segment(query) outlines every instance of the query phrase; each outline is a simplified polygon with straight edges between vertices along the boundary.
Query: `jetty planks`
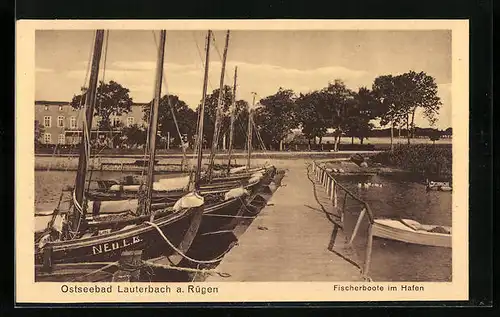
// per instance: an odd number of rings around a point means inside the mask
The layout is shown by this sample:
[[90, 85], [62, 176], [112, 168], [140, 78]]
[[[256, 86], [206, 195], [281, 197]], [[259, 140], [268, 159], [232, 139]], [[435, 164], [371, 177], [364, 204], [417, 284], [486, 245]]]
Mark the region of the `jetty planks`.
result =
[[[335, 224], [328, 220], [325, 213], [322, 209], [321, 205], [330, 213], [336, 213], [332, 203], [328, 196], [326, 189], [316, 182], [316, 194], [321, 206], [317, 201], [313, 192], [313, 185], [307, 176], [308, 171], [306, 166], [301, 164], [287, 171], [282, 183], [284, 186], [279, 188], [272, 197], [272, 203], [265, 207], [240, 238], [239, 243], [224, 258], [217, 268], [218, 271], [228, 273], [230, 277], [221, 277], [217, 275], [209, 276], [206, 281], [256, 282], [273, 281], [363, 281], [359, 268], [328, 250]], [[339, 240], [344, 237], [336, 236]]]

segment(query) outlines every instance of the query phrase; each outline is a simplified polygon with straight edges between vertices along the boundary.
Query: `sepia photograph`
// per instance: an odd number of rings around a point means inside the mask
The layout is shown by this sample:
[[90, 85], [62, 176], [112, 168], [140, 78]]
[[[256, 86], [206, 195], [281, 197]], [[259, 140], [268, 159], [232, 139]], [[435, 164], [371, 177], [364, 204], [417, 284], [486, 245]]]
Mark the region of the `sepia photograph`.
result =
[[[188, 27], [160, 21], [119, 27], [111, 22], [78, 25], [77, 21], [27, 22], [24, 41], [25, 67], [31, 77], [17, 77], [24, 82], [29, 96], [17, 99], [16, 112], [25, 127], [21, 141], [25, 149], [16, 178], [21, 180], [15, 194], [25, 208], [16, 210], [16, 250], [18, 285], [18, 294], [51, 289], [53, 301], [127, 300], [147, 301], [169, 296], [169, 301], [280, 300], [400, 300], [444, 297], [467, 298], [467, 198], [468, 78], [456, 76], [468, 73], [467, 32], [467, 22], [369, 23], [308, 26], [304, 23], [194, 23]], [[32, 293], [25, 298], [48, 295]]]

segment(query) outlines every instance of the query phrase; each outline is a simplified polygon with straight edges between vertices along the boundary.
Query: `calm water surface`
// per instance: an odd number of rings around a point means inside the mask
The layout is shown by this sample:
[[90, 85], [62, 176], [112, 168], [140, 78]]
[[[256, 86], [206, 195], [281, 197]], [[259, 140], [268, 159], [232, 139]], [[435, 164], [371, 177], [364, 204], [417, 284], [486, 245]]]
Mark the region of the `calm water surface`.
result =
[[[56, 206], [62, 189], [67, 186], [74, 186], [76, 175], [76, 171], [35, 171], [35, 204], [37, 209], [42, 210], [47, 210]], [[92, 172], [92, 180], [105, 179], [115, 179], [119, 180], [123, 178], [123, 176], [133, 174], [133, 173], [122, 174], [121, 172], [100, 171]], [[159, 179], [180, 176], [184, 175], [179, 173], [180, 174], [159, 174], [154, 177], [155, 181]], [[96, 185], [94, 183], [91, 188]]]
[[[426, 191], [425, 186], [401, 175], [387, 176], [375, 175], [377, 176], [344, 176], [335, 178], [353, 193], [369, 204], [376, 218], [407, 218], [416, 220], [423, 224], [430, 224], [451, 226], [452, 220], [452, 192]], [[452, 255], [451, 248], [442, 248], [416, 245], [376, 238], [373, 241], [372, 261], [369, 275], [376, 281], [451, 281], [452, 276]], [[350, 219], [350, 225], [353, 226], [359, 214], [359, 205], [353, 200], [348, 199], [346, 203], [346, 210], [352, 212]], [[365, 248], [366, 230], [367, 226], [361, 228], [359, 237], [355, 243], [355, 248], [362, 257]], [[358, 184], [367, 182], [380, 184], [384, 187], [358, 188]], [[341, 194], [339, 204], [343, 204], [343, 196]]]
[[[425, 224], [431, 224], [451, 226], [452, 216], [452, 192], [426, 192], [425, 186], [408, 179], [404, 179], [400, 176], [378, 176], [345, 176], [337, 177], [338, 181], [362, 199], [369, 203], [376, 217], [411, 218]], [[381, 239], [374, 239], [370, 276], [376, 281], [451, 281], [451, 249], [422, 246]], [[36, 171], [35, 176], [35, 201], [37, 209], [42, 210], [52, 209], [56, 205], [61, 189], [65, 186], [74, 184], [76, 172], [54, 171]], [[346, 210], [351, 212], [350, 225], [354, 223], [360, 210], [359, 205], [356, 201], [347, 199], [346, 204]], [[362, 227], [355, 243], [355, 249], [361, 257], [365, 248], [366, 228]], [[93, 172], [93, 179], [107, 179], [114, 178], [118, 179], [122, 177], [121, 172]], [[383, 184], [382, 188], [373, 187], [368, 189], [360, 189], [357, 185], [366, 182]], [[175, 175], [158, 175], [157, 178], [167, 178]], [[339, 195], [339, 204], [343, 204], [343, 195]]]

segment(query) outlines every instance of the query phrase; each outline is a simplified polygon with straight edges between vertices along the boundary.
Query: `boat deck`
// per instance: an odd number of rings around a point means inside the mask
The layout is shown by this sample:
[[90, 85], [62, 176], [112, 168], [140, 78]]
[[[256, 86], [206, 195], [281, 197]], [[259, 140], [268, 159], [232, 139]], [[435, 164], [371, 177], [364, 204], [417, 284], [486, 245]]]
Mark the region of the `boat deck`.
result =
[[[224, 258], [218, 267], [216, 271], [228, 273], [230, 277], [221, 277], [215, 274], [207, 277], [206, 281], [229, 281], [233, 282], [276, 281], [363, 281], [363, 279], [359, 269], [336, 254], [328, 250], [334, 226], [327, 218], [316, 200], [313, 189], [313, 185], [307, 176], [308, 171], [306, 165], [300, 164], [286, 172], [282, 185], [274, 194], [268, 204], [240, 238], [238, 243]], [[328, 212], [336, 212], [323, 187], [316, 186], [317, 198]], [[309, 177], [313, 178], [311, 170]]]

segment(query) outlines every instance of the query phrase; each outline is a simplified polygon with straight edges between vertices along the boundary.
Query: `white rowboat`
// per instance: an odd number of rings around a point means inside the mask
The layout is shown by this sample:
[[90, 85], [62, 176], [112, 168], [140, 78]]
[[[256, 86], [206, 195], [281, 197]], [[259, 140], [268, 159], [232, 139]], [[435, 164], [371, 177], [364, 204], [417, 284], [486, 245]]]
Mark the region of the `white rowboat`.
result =
[[374, 237], [376, 237], [400, 241], [408, 243], [424, 245], [451, 248], [452, 244], [451, 233], [451, 227], [434, 225], [427, 225], [421, 224], [416, 221], [408, 219], [394, 220], [396, 219], [375, 219], [373, 224], [372, 233]]

